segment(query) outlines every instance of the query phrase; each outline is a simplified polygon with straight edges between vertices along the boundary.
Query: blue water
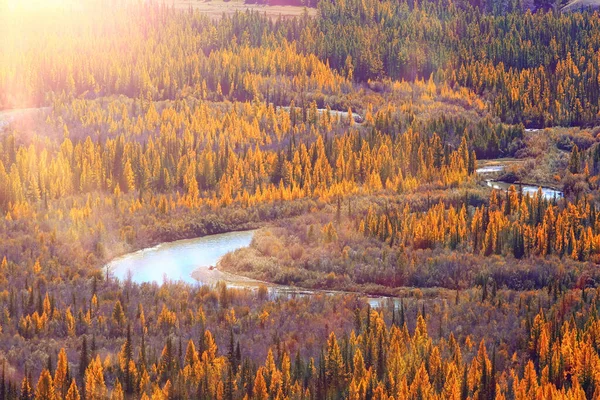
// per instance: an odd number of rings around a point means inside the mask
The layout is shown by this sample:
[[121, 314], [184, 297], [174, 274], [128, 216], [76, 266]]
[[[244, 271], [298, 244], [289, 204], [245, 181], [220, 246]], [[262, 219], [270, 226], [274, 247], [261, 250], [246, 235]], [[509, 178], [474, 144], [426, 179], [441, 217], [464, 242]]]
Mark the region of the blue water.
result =
[[152, 248], [141, 250], [116, 259], [107, 264], [112, 275], [124, 282], [130, 273], [132, 281], [137, 283], [154, 282], [161, 284], [166, 280], [173, 281], [182, 281], [193, 284], [198, 282], [191, 275], [194, 270], [200, 267], [206, 267], [215, 266], [220, 258], [224, 255], [240, 248], [249, 246], [254, 235], [255, 231], [240, 231], [211, 235], [193, 239], [164, 243]]

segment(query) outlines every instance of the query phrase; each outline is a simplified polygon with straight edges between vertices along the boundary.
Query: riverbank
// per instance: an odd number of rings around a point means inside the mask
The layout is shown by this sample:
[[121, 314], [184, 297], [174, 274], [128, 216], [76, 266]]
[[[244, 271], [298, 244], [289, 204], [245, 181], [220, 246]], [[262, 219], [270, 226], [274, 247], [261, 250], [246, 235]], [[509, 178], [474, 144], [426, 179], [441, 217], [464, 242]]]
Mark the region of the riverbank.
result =
[[511, 157], [506, 159], [502, 159], [484, 160], [478, 163], [476, 171], [477, 175], [483, 178], [482, 182], [485, 182], [486, 186], [499, 190], [507, 190], [512, 186], [526, 194], [534, 195], [541, 188], [543, 197], [549, 200], [565, 197], [563, 193], [557, 186], [549, 184], [545, 182], [528, 182], [520, 180], [509, 181], [505, 180], [507, 176], [513, 178], [517, 178], [521, 175], [518, 170], [524, 168], [526, 164], [532, 162], [532, 160], [518, 160]]
[[[269, 293], [276, 297], [283, 297], [288, 298], [318, 295], [339, 296], [357, 296], [363, 298], [373, 307], [379, 307], [389, 301], [396, 303], [403, 297], [416, 297], [413, 295], [409, 295], [410, 289], [406, 288], [407, 292], [405, 296], [386, 296], [369, 293], [352, 291], [330, 290], [306, 288], [299, 286], [293, 286], [281, 285], [274, 283], [251, 278], [241, 275], [219, 270], [218, 266], [214, 268], [199, 267], [192, 272], [192, 277], [202, 284], [210, 286], [215, 286], [220, 283], [225, 283], [228, 288], [239, 289], [245, 289], [255, 291], [261, 290], [263, 287]], [[431, 296], [432, 298], [438, 296]]]

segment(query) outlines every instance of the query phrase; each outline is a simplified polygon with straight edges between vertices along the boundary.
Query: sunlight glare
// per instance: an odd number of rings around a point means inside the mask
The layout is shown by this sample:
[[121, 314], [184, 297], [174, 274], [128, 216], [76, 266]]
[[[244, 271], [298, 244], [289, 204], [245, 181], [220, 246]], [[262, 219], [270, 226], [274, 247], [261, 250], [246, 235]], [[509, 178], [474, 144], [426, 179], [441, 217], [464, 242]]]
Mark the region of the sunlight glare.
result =
[[73, 0], [0, 0], [0, 4], [5, 3], [3, 4], [7, 10], [12, 12], [19, 11], [43, 11], [63, 9], [69, 9], [75, 6], [76, 2]]

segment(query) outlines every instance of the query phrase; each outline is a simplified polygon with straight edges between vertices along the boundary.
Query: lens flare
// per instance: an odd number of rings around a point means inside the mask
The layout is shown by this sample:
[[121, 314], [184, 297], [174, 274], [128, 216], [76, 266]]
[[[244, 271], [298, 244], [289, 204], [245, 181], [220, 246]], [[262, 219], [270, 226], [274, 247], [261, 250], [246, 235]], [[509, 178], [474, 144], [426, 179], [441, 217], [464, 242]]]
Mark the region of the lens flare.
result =
[[38, 11], [62, 9], [68, 9], [73, 7], [77, 4], [72, 0], [0, 0], [0, 4], [4, 3], [3, 4], [5, 9], [10, 12], [25, 11]]

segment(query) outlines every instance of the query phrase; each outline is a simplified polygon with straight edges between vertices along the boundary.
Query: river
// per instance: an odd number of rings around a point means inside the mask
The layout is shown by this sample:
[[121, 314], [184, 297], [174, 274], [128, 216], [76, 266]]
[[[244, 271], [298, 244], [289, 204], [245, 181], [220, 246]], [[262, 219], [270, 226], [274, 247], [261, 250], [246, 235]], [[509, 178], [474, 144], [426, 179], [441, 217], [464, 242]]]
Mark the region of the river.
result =
[[540, 187], [542, 190], [542, 196], [548, 200], [563, 198], [563, 193], [560, 191], [552, 188], [527, 184], [514, 183], [514, 184], [494, 179], [494, 176], [498, 176], [506, 167], [500, 163], [495, 165], [486, 165], [475, 170], [477, 174], [485, 179], [487, 186], [499, 190], [508, 190], [513, 184], [518, 191], [520, 187], [523, 193], [524, 194], [529, 194], [532, 196], [537, 193]]
[[[272, 298], [280, 297], [309, 296], [317, 294], [331, 295], [338, 294], [349, 294], [349, 292], [321, 290], [312, 290], [264, 282], [218, 270], [216, 267], [220, 258], [226, 254], [240, 248], [249, 246], [256, 231], [250, 230], [211, 235], [192, 239], [163, 243], [157, 246], [141, 250], [116, 258], [105, 265], [113, 276], [122, 281], [129, 280], [138, 284], [154, 282], [160, 284], [166, 281], [181, 281], [191, 284], [199, 284], [214, 285], [219, 282], [225, 282], [230, 288], [245, 288], [251, 290], [256, 290], [261, 286], [266, 286]], [[375, 308], [385, 303], [388, 297], [362, 296]]]
[[[325, 108], [317, 108], [317, 112], [321, 118], [328, 113], [333, 118], [339, 118], [340, 121], [346, 121], [349, 115], [348, 111], [329, 110]], [[355, 122], [359, 124], [363, 123], [364, 121], [363, 117], [356, 113], [357, 112], [352, 112], [352, 116]], [[290, 111], [290, 106], [284, 106], [282, 107], [276, 107], [282, 109], [289, 113]], [[302, 110], [300, 107], [296, 107], [297, 112], [300, 112]]]

